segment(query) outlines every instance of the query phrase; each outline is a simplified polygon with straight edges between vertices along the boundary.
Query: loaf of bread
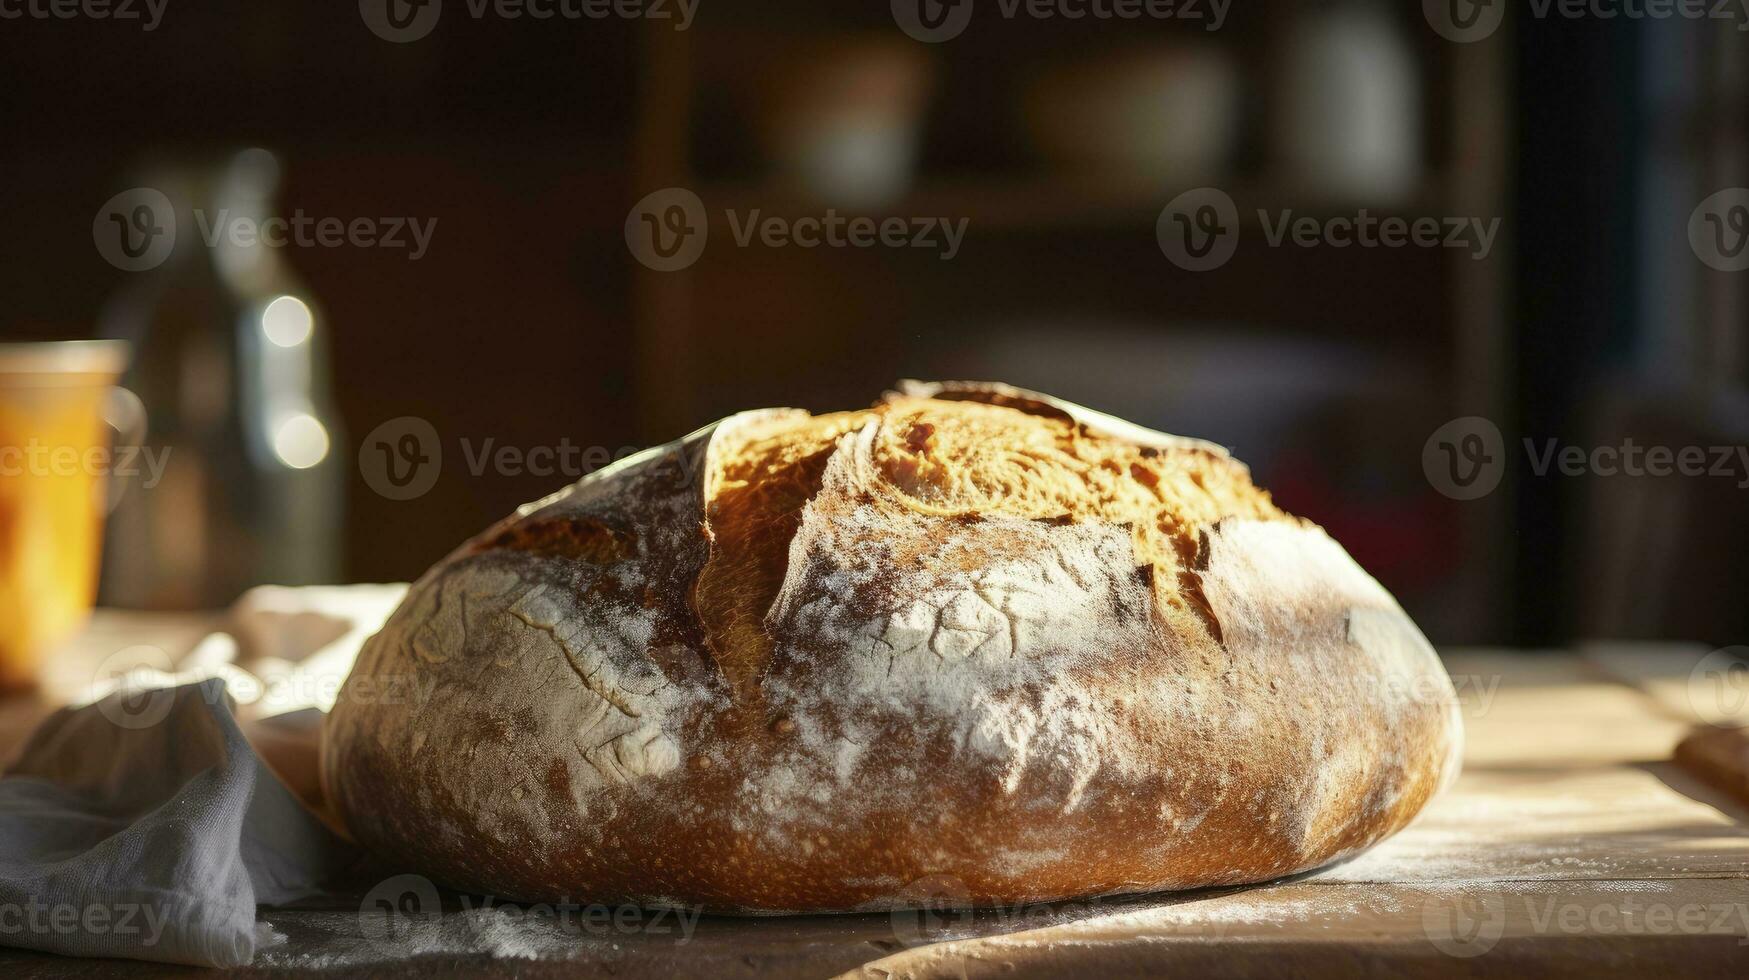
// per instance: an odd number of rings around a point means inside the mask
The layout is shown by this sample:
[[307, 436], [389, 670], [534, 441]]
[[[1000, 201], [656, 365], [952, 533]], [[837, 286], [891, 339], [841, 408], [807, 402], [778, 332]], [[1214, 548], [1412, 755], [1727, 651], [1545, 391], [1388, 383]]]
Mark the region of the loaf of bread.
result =
[[1262, 881], [1353, 855], [1404, 826], [1458, 770], [1462, 726], [1451, 684], [1433, 650], [1394, 600], [1318, 527], [1282, 512], [1221, 447], [1153, 432], [1041, 395], [994, 384], [908, 384], [870, 409], [818, 416], [790, 409], [746, 412], [592, 475], [494, 525], [431, 569], [362, 652], [326, 724], [322, 765], [325, 790], [357, 840], [393, 860], [459, 888], [515, 899], [684, 904], [738, 912], [869, 910], [906, 906], [950, 880], [969, 904], [1002, 904]]

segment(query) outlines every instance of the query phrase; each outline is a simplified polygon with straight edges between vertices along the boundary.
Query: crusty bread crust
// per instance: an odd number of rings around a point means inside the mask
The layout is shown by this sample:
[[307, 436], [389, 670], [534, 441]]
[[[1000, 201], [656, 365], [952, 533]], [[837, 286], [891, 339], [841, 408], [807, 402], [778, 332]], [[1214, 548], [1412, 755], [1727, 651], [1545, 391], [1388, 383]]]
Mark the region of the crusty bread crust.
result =
[[[950, 879], [973, 904], [1007, 903], [1259, 881], [1312, 868], [1363, 848], [1404, 826], [1456, 772], [1462, 729], [1451, 685], [1431, 648], [1390, 596], [1317, 527], [1281, 512], [1220, 447], [1152, 432], [1037, 394], [996, 385], [909, 385], [870, 410], [818, 417], [786, 410], [745, 413], [592, 476], [490, 528], [427, 573], [361, 655], [327, 723], [323, 757], [326, 791], [360, 842], [454, 886], [516, 899], [699, 904], [729, 912], [885, 909], [919, 900], [918, 883]], [[418, 701], [384, 704], [372, 691], [423, 691]]]

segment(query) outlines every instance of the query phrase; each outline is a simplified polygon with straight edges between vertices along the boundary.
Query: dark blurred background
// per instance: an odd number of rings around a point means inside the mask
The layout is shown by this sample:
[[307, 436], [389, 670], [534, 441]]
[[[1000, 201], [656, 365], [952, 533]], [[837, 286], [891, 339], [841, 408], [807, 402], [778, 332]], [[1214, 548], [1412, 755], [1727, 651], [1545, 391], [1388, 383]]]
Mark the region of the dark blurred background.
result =
[[[1746, 184], [1745, 36], [1728, 20], [1537, 19], [1516, 3], [1489, 37], [1449, 41], [1414, 3], [1258, 1], [1230, 7], [1221, 21], [1004, 18], [995, 0], [979, 0], [962, 34], [930, 44], [906, 35], [888, 5], [703, 0], [693, 20], [472, 17], [464, 0], [449, 0], [430, 35], [401, 43], [378, 36], [354, 4], [168, 2], [155, 29], [92, 17], [0, 20], [2, 325], [9, 338], [127, 337], [136, 347], [131, 381], [154, 420], [147, 444], [176, 445], [162, 483], [134, 489], [112, 521], [104, 601], [133, 605], [217, 605], [254, 580], [405, 580], [492, 520], [572, 479], [490, 464], [476, 475], [466, 447], [649, 446], [743, 407], [861, 407], [900, 377], [999, 379], [1057, 394], [1152, 426], [1229, 444], [1285, 507], [1324, 523], [1440, 642], [1555, 643], [1586, 635], [1742, 642], [1749, 543], [1742, 479], [1537, 476], [1521, 443], [1744, 445], [1745, 274], [1709, 268], [1689, 245], [1690, 215], [1713, 192]], [[202, 244], [193, 211], [435, 221], [428, 248], [285, 246], [263, 260]], [[966, 219], [968, 233], [951, 260], [932, 249], [737, 246], [723, 210], [789, 218], [838, 214]], [[1257, 209], [1323, 217], [1500, 218], [1493, 249], [1268, 247]], [[1218, 186], [1236, 202], [1244, 230], [1232, 261], [1201, 273], [1174, 265], [1156, 242], [1156, 219], [1182, 190]], [[107, 200], [140, 186], [164, 189], [182, 217], [174, 255], [148, 271], [122, 271], [93, 245]], [[628, 213], [647, 193], [687, 187], [710, 211], [710, 244], [682, 271], [650, 270], [627, 248]], [[1503, 433], [1507, 469], [1497, 490], [1473, 501], [1441, 494], [1422, 466], [1434, 431], [1474, 415]], [[371, 483], [368, 435], [407, 415], [429, 422], [444, 456], [430, 489], [402, 501]]]

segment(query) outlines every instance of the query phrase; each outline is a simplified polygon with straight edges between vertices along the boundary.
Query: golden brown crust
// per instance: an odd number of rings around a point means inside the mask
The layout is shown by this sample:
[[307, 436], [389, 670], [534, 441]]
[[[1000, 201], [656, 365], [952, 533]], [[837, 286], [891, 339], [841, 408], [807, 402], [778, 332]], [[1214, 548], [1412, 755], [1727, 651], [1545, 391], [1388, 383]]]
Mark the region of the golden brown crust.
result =
[[[913, 386], [867, 411], [820, 416], [777, 411], [740, 415], [523, 510], [429, 572], [363, 654], [329, 721], [323, 764], [328, 791], [359, 840], [458, 886], [514, 898], [699, 903], [730, 911], [797, 911], [892, 907], [918, 899], [917, 882], [948, 876], [971, 902], [1016, 902], [1260, 880], [1320, 865], [1398, 830], [1455, 771], [1460, 729], [1449, 681], [1411, 621], [1320, 529], [1282, 513], [1222, 449], [1143, 430], [1033, 393], [997, 386]], [[426, 696], [413, 705], [372, 703], [373, 682], [409, 673]]]
[[777, 597], [787, 568], [788, 544], [798, 526], [801, 509], [818, 490], [823, 470], [840, 435], [868, 419], [867, 413], [840, 413], [824, 417], [774, 421], [742, 436], [740, 443], [718, 454], [706, 479], [705, 530], [711, 553], [694, 586], [692, 604], [714, 659], [739, 704], [757, 699], [758, 680], [770, 656], [770, 638], [763, 626], [763, 618]]

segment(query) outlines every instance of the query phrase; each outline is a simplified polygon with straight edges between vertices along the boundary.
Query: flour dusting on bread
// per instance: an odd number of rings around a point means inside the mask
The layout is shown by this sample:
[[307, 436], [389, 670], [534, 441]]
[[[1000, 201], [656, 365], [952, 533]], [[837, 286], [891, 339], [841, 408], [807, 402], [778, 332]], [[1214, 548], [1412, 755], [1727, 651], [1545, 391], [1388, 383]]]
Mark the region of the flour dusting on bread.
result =
[[[1404, 825], [1451, 774], [1461, 733], [1448, 678], [1396, 602], [1319, 529], [1282, 512], [1225, 451], [1001, 385], [909, 385], [870, 409], [817, 416], [788, 409], [745, 413], [590, 477], [492, 527], [428, 573], [362, 655], [328, 725], [324, 779], [356, 836], [409, 864], [457, 885], [525, 899], [682, 900], [737, 911], [870, 909], [906, 903], [908, 883], [946, 874], [978, 902], [1046, 899], [1260, 880], [1309, 868], [1366, 846]], [[366, 696], [370, 681], [407, 673], [432, 681], [422, 704], [378, 705]]]

